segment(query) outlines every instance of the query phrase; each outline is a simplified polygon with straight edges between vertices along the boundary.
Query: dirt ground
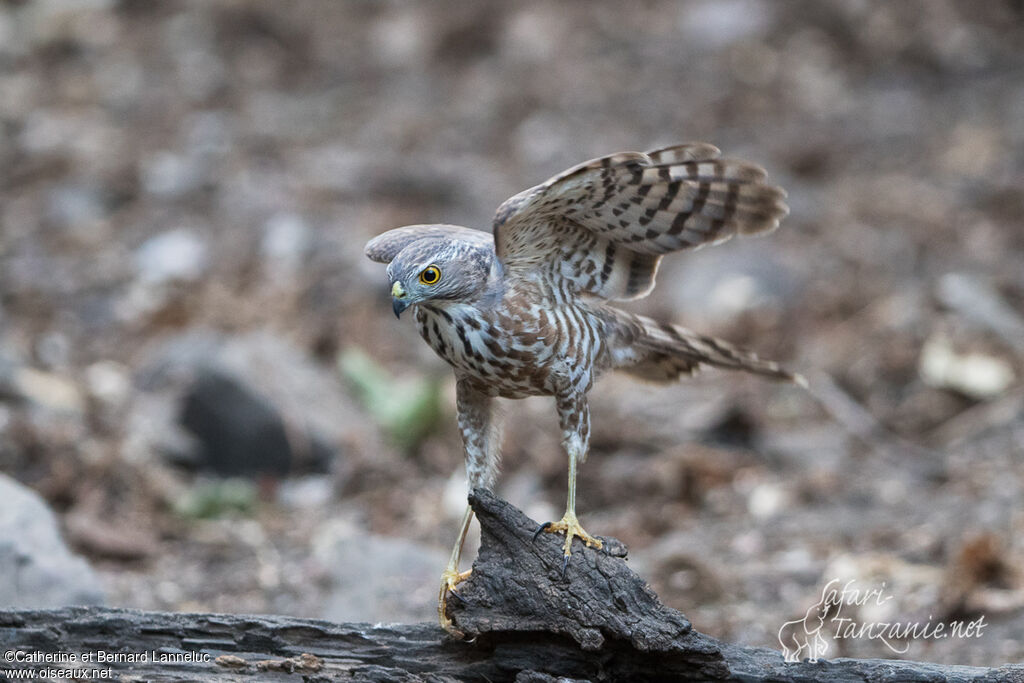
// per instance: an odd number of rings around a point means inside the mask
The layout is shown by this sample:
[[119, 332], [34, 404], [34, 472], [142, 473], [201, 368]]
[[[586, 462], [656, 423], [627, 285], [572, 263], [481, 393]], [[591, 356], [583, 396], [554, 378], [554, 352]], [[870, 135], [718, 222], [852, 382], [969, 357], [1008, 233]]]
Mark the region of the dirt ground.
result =
[[[791, 214], [775, 234], [666, 258], [652, 296], [624, 306], [739, 343], [806, 375], [810, 390], [712, 370], [679, 385], [654, 387], [611, 375], [592, 392], [594, 447], [580, 474], [578, 513], [590, 532], [622, 538], [636, 569], [701, 631], [732, 641], [776, 648], [782, 623], [802, 618], [831, 580], [882, 596], [841, 610], [857, 624], [985, 620], [980, 638], [831, 639], [827, 656], [896, 657], [987, 665], [1024, 660], [1024, 20], [1020, 2], [717, 1], [432, 3], [240, 0], [0, 1], [0, 469], [42, 493], [61, 517], [67, 539], [101, 574], [111, 605], [164, 609], [277, 613], [316, 617], [431, 618], [433, 592], [461, 510], [461, 459], [449, 370], [390, 309], [383, 269], [361, 255], [367, 238], [400, 224], [440, 222], [487, 228], [499, 202], [573, 164], [606, 153], [701, 139], [761, 165], [788, 191]], [[265, 470], [235, 492], [196, 464], [195, 446], [179, 439], [183, 379], [166, 367], [197, 367], [210, 349], [281, 412], [290, 440], [301, 422], [330, 455], [317, 464], [310, 448], [292, 449], [288, 476]], [[566, 469], [550, 401], [510, 402], [500, 494], [538, 518], [558, 517], [564, 503]], [[378, 587], [380, 602], [356, 606], [361, 581], [395, 558], [416, 576]], [[392, 402], [420, 391], [425, 403]]]

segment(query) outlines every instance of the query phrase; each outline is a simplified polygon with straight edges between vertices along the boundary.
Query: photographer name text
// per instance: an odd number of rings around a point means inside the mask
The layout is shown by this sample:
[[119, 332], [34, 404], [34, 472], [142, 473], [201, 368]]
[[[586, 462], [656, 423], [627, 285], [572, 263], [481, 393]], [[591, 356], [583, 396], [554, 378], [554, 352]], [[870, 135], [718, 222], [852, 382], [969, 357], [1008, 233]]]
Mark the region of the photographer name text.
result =
[[185, 652], [162, 652], [153, 650], [138, 652], [108, 652], [103, 650], [84, 652], [33, 652], [22, 650], [10, 650], [3, 655], [3, 662], [10, 664], [104, 664], [147, 663], [166, 664], [189, 663], [207, 663], [213, 660], [209, 653], [193, 651]]

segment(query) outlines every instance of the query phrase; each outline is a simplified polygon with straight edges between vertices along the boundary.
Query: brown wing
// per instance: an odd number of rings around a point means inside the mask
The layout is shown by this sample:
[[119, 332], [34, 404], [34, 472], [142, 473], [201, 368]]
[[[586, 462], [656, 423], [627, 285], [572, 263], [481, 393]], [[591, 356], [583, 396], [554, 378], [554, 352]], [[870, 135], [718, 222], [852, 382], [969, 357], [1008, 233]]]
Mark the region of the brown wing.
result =
[[411, 225], [390, 230], [375, 237], [368, 242], [364, 248], [365, 255], [372, 260], [383, 263], [390, 263], [401, 250], [413, 242], [424, 238], [435, 237], [450, 237], [483, 245], [488, 245], [492, 243], [493, 237], [490, 233], [459, 226], [443, 225]]
[[766, 172], [757, 165], [741, 161], [721, 159], [719, 149], [706, 143], [684, 144], [646, 153], [624, 152], [582, 163], [504, 202], [495, 215], [494, 228], [497, 255], [508, 271], [552, 266], [557, 276], [568, 279], [582, 290], [606, 299], [630, 299], [645, 296], [653, 287], [658, 264], [663, 253], [723, 242], [734, 235], [772, 231], [788, 212], [783, 189], [766, 183]]

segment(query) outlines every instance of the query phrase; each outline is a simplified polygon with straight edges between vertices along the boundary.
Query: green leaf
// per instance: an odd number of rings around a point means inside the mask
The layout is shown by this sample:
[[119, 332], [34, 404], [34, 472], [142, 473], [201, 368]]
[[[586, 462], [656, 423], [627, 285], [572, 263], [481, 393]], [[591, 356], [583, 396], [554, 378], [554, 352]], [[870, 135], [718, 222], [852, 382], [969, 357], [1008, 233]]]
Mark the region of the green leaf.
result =
[[393, 442], [404, 450], [411, 451], [429, 434], [435, 431], [443, 416], [441, 397], [442, 383], [438, 378], [414, 378], [398, 380], [359, 348], [351, 347], [342, 352], [339, 358], [339, 369], [343, 377], [354, 389], [358, 399]]

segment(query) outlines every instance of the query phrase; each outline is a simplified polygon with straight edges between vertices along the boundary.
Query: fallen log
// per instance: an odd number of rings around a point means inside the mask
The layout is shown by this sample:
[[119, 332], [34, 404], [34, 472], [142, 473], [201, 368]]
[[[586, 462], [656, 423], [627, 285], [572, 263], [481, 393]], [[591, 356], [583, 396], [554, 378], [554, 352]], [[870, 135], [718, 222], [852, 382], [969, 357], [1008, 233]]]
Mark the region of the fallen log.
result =
[[132, 681], [224, 681], [279, 680], [452, 681], [656, 680], [817, 681], [927, 681], [931, 683], [1024, 681], [1024, 664], [987, 668], [872, 659], [786, 663], [778, 651], [727, 644], [695, 631], [683, 614], [665, 606], [624, 561], [625, 546], [608, 538], [602, 551], [576, 545], [563, 575], [560, 535], [533, 534], [537, 524], [510, 505], [482, 490], [470, 496], [482, 528], [482, 545], [471, 576], [449, 601], [449, 615], [467, 639], [457, 641], [432, 624], [392, 625], [346, 624], [278, 616], [167, 613], [90, 607], [0, 612], [0, 671], [12, 678], [20, 670], [66, 672], [62, 675]]

